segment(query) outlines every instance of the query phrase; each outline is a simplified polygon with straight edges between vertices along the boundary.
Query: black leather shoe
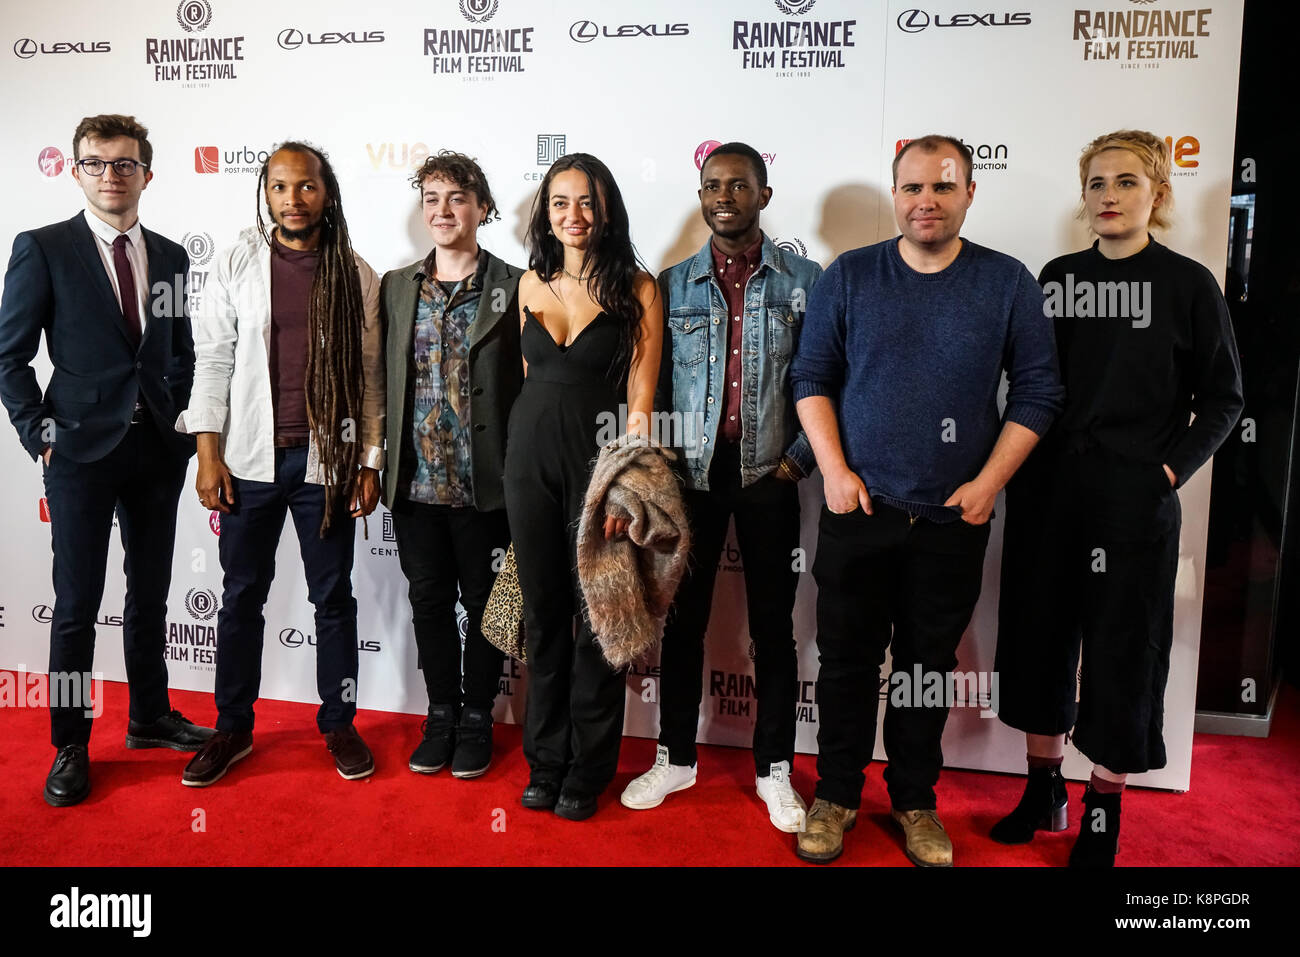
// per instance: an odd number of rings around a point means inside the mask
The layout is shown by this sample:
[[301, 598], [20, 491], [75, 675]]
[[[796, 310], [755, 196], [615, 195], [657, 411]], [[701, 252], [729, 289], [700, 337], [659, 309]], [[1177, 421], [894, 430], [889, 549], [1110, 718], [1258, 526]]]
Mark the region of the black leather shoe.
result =
[[125, 744], [128, 749], [165, 748], [185, 752], [196, 752], [215, 734], [214, 729], [197, 726], [184, 717], [179, 711], [174, 710], [149, 723], [129, 721]]
[[538, 810], [550, 810], [556, 807], [560, 792], [558, 784], [546, 781], [531, 783], [524, 789], [521, 799], [522, 807]]
[[562, 791], [554, 808], [556, 815], [567, 820], [576, 821], [584, 820], [594, 815], [597, 809], [597, 798], [569, 791]]
[[251, 732], [214, 732], [190, 761], [183, 773], [182, 781], [185, 786], [203, 787], [214, 783], [225, 775], [230, 765], [251, 753], [253, 740]]
[[990, 837], [1000, 843], [1014, 845], [1030, 842], [1038, 830], [1057, 832], [1066, 830], [1068, 826], [1067, 795], [1065, 783], [1059, 767], [1029, 768], [1025, 790], [1019, 803], [1012, 812], [997, 822], [990, 831]]
[[327, 750], [333, 755], [338, 773], [346, 780], [354, 780], [370, 776], [374, 771], [375, 765], [372, 753], [352, 724], [324, 734]]
[[69, 745], [59, 749], [48, 776], [44, 790], [44, 799], [49, 805], [58, 807], [75, 805], [85, 799], [90, 791], [88, 751], [86, 745]]

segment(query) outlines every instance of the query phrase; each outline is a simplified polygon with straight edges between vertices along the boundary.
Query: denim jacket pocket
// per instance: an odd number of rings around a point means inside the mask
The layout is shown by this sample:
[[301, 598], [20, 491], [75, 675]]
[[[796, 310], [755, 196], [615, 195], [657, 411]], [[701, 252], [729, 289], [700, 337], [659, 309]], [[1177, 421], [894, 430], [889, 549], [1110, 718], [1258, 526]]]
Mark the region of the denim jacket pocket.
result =
[[674, 365], [693, 365], [703, 360], [708, 351], [709, 312], [689, 313], [673, 313], [670, 318], [670, 326], [672, 338], [672, 354]]
[[787, 303], [767, 305], [769, 355], [774, 358], [789, 361], [793, 359], [801, 316], [795, 312], [791, 305]]

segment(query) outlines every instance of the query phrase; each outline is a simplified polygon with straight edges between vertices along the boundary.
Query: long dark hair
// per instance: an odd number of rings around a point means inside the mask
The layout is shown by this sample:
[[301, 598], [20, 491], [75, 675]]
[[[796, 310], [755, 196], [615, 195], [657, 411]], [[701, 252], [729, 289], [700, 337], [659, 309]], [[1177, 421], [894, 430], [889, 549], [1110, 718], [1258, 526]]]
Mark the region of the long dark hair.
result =
[[[282, 149], [316, 156], [330, 203], [326, 206], [320, 228], [319, 257], [313, 276], [308, 312], [308, 352], [305, 379], [307, 417], [325, 479], [325, 507], [320, 536], [325, 537], [338, 504], [350, 494], [360, 460], [361, 444], [359, 435], [364, 383], [362, 353], [364, 306], [358, 273], [342, 208], [338, 180], [324, 152], [303, 142], [289, 141], [277, 145], [262, 165], [257, 185], [257, 226], [262, 239], [272, 245], [262, 214], [270, 158]], [[343, 435], [345, 425], [350, 425], [348, 440]]]
[[581, 268], [581, 275], [588, 277], [590, 293], [608, 316], [621, 321], [619, 347], [610, 366], [610, 378], [620, 382], [626, 378], [640, 336], [643, 307], [635, 292], [638, 275], [644, 268], [630, 238], [629, 219], [621, 193], [608, 167], [595, 156], [583, 152], [563, 155], [548, 170], [534, 200], [528, 231], [529, 268], [548, 283], [558, 278], [563, 268], [564, 248], [552, 231], [549, 216], [550, 186], [555, 176], [568, 170], [576, 170], [586, 175], [593, 200], [593, 227]]

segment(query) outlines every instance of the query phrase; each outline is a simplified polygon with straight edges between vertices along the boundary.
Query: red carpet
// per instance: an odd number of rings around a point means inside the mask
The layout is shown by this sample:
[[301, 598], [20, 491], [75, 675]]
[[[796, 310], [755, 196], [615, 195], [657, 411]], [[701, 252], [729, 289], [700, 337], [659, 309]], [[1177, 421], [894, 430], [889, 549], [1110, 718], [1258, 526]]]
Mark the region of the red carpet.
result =
[[[221, 781], [205, 790], [182, 787], [179, 776], [189, 756], [163, 750], [127, 751], [123, 745], [127, 708], [125, 684], [105, 683], [105, 713], [97, 720], [90, 748], [93, 790], [86, 802], [73, 808], [51, 809], [40, 796], [53, 753], [46, 710], [1, 707], [0, 865], [667, 865], [804, 865], [793, 855], [793, 836], [775, 832], [753, 790], [752, 759], [748, 750], [702, 746], [699, 783], [653, 811], [629, 812], [616, 799], [624, 785], [653, 761], [654, 741], [625, 738], [619, 774], [594, 818], [577, 824], [521, 808], [517, 799], [528, 778], [517, 726], [498, 726], [494, 766], [483, 777], [468, 781], [411, 774], [405, 764], [418, 736], [419, 717], [362, 711], [356, 725], [376, 754], [377, 773], [360, 783], [341, 780], [314, 727], [314, 706], [261, 700], [253, 752]], [[1300, 852], [1300, 693], [1286, 688], [1268, 740], [1198, 734], [1194, 748], [1191, 791], [1184, 795], [1134, 789], [1125, 795], [1119, 864], [1127, 866], [1295, 865]], [[990, 825], [1018, 801], [1023, 779], [988, 773], [945, 771], [939, 786], [939, 812], [953, 839], [958, 866], [1064, 865], [1077, 827], [1082, 784], [1070, 784], [1072, 830], [1013, 849], [997, 845], [985, 836]], [[837, 865], [908, 866], [888, 811], [880, 764], [869, 768], [861, 819]], [[172, 704], [196, 722], [212, 725], [216, 714], [209, 694], [172, 692]], [[815, 781], [815, 758], [797, 756], [793, 783], [808, 800]]]

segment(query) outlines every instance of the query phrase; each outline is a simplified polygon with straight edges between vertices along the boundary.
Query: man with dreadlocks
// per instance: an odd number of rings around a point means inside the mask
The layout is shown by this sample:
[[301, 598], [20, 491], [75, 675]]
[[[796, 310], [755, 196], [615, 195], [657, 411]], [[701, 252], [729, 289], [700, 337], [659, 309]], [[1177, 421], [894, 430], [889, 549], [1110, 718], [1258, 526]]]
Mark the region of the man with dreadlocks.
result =
[[[343, 778], [360, 779], [374, 772], [373, 756], [353, 726], [358, 672], [356, 603], [351, 591], [355, 518], [369, 514], [377, 504], [383, 459], [385, 383], [377, 275], [351, 248], [337, 179], [325, 155], [306, 143], [281, 143], [262, 167], [257, 185], [257, 225], [219, 256], [195, 316], [195, 383], [188, 409], [178, 418], [177, 429], [196, 434], [199, 458], [196, 486], [201, 505], [222, 513], [219, 551], [225, 587], [217, 628], [215, 699], [218, 711], [217, 732], [185, 768], [184, 785], [211, 785], [252, 750], [253, 708], [259, 690], [264, 622], [262, 611], [274, 573], [274, 560], [286, 512], [292, 514], [315, 616], [318, 691], [323, 701], [316, 720]], [[274, 224], [269, 233], [259, 208], [262, 199]]]

